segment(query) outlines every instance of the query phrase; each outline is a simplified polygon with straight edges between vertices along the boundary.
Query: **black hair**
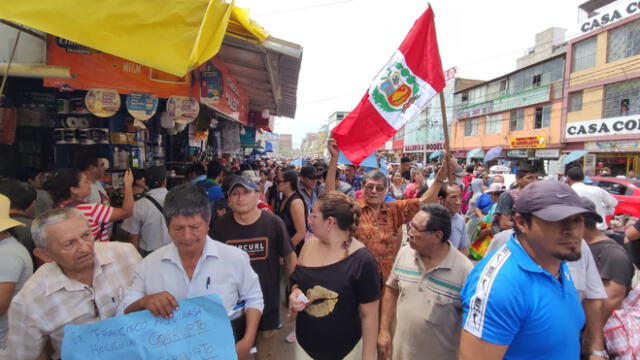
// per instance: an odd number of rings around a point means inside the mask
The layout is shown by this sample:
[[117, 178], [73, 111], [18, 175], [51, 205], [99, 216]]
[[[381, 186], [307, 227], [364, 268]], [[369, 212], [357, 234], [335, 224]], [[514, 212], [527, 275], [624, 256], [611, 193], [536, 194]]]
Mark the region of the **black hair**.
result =
[[10, 207], [13, 209], [17, 209], [25, 212], [35, 200], [37, 196], [36, 189], [31, 185], [25, 182], [23, 182], [16, 180], [11, 179], [0, 182], [0, 193], [6, 196], [10, 201]]
[[243, 163], [242, 165], [241, 163], [239, 170], [240, 168], [240, 172], [249, 170], [253, 170], [250, 164], [248, 163]]
[[449, 210], [443, 206], [439, 204], [432, 203], [425, 205], [420, 210], [427, 213], [430, 215], [428, 221], [424, 224], [425, 230], [430, 231], [441, 231], [443, 234], [442, 238], [442, 242], [448, 241], [451, 233], [451, 216]]
[[53, 193], [53, 201], [58, 202], [66, 200], [71, 198], [71, 187], [79, 187], [79, 184], [82, 173], [82, 171], [78, 169], [74, 168], [69, 168], [65, 169], [61, 169], [54, 173], [54, 178], [51, 184], [51, 189]]
[[438, 197], [441, 198], [446, 199], [447, 195], [447, 190], [449, 187], [450, 186], [457, 186], [461, 188], [459, 184], [455, 183], [451, 184], [449, 182], [445, 181], [440, 188], [438, 192]]
[[532, 166], [528, 164], [524, 164], [520, 166], [519, 166], [516, 173], [516, 178], [520, 179], [524, 177], [529, 174], [536, 173], [539, 171]]
[[77, 158], [75, 163], [75, 167], [81, 171], [85, 171], [89, 169], [89, 167], [94, 166], [98, 167], [98, 158], [95, 156], [90, 155], [88, 156], [81, 156]]
[[207, 168], [207, 177], [213, 179], [215, 179], [223, 172], [224, 168], [223, 164], [217, 160], [212, 160], [208, 163]]
[[597, 229], [597, 220], [592, 216], [588, 216], [588, 214], [584, 214], [584, 225], [586, 229], [595, 230]]
[[[530, 227], [532, 223], [532, 219], [533, 217], [532, 213], [520, 213], [520, 214], [523, 218], [524, 219], [526, 224]], [[515, 220], [514, 223], [514, 229], [515, 233], [517, 236], [521, 235], [521, 233], [518, 227], [515, 223]]]
[[566, 173], [567, 176], [570, 180], [575, 181], [583, 181], [585, 176], [584, 175], [583, 169], [580, 167], [573, 167], [569, 169], [568, 169]]
[[188, 168], [186, 172], [186, 174], [194, 173], [198, 176], [205, 175], [206, 173], [204, 166], [200, 163], [193, 162]]
[[403, 156], [401, 159], [401, 163], [412, 162], [411, 158], [406, 156]]
[[171, 217], [180, 216], [190, 217], [200, 215], [204, 221], [208, 224], [211, 218], [211, 205], [204, 189], [198, 185], [187, 183], [172, 188], [167, 194], [164, 203], [164, 216], [167, 224], [170, 224]]
[[133, 168], [135, 169], [131, 169], [133, 178], [135, 182], [136, 181], [139, 180], [145, 177], [145, 170], [143, 169]]
[[383, 185], [386, 186], [388, 185], [388, 180], [386, 175], [380, 171], [378, 170], [372, 170], [367, 173], [366, 174], [364, 178], [364, 182], [366, 185], [367, 180], [374, 180], [383, 181]]
[[464, 170], [468, 173], [473, 173], [475, 169], [474, 166], [475, 165], [467, 165], [466, 169]]
[[299, 193], [298, 185], [299, 183], [299, 177], [296, 171], [294, 170], [285, 171], [282, 175], [284, 181], [290, 183], [291, 189], [295, 192]]

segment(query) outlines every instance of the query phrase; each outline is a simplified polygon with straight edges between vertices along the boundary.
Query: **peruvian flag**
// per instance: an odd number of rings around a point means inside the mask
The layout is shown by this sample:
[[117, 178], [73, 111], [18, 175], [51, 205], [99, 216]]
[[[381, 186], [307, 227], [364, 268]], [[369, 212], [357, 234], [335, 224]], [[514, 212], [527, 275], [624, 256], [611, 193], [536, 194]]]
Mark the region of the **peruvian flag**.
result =
[[355, 109], [337, 126], [332, 130], [332, 134], [342, 152], [356, 166], [381, 146], [425, 106], [428, 101], [446, 86], [437, 43], [433, 11], [430, 6], [416, 22], [398, 49], [376, 77], [369, 89]]

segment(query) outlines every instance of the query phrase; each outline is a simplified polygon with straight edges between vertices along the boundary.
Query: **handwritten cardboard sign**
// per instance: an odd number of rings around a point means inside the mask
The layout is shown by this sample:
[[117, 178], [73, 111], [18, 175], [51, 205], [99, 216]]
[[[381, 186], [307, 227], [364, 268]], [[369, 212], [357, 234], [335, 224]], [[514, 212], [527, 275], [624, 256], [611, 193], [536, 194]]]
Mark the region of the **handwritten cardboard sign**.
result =
[[220, 360], [237, 359], [230, 322], [221, 299], [215, 294], [178, 301], [179, 310], [174, 312], [173, 317], [168, 319], [155, 317], [148, 311], [141, 311], [86, 325], [65, 325], [62, 347], [62, 358], [66, 360], [105, 359], [127, 360], [142, 359], [171, 360]]

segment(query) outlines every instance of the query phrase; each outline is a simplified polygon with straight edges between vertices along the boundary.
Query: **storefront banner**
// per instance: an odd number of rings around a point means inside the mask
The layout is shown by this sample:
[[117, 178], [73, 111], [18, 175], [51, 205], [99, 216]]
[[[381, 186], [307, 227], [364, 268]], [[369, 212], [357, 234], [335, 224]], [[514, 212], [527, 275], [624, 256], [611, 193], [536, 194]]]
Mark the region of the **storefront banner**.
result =
[[640, 115], [633, 115], [631, 116], [626, 116], [594, 120], [567, 123], [566, 128], [565, 137], [568, 139], [572, 139], [586, 137], [602, 137], [615, 135], [640, 134]]
[[127, 95], [126, 100], [126, 107], [129, 113], [136, 119], [145, 121], [149, 119], [156, 113], [158, 105], [158, 99], [155, 95], [150, 93], [132, 92]]
[[171, 96], [167, 101], [166, 107], [166, 111], [169, 117], [175, 121], [183, 123], [188, 123], [194, 121], [197, 117], [200, 109], [198, 100], [192, 97], [178, 96]]
[[622, 140], [618, 141], [606, 141], [584, 142], [584, 149], [590, 152], [623, 152], [627, 151], [632, 152], [636, 152], [640, 151], [640, 140]]
[[426, 143], [406, 145], [404, 147], [404, 152], [410, 153], [411, 152], [427, 152], [440, 151], [444, 150], [444, 143], [442, 142], [436, 142], [432, 143]]
[[629, 1], [616, 1], [612, 4], [606, 6], [599, 9], [590, 17], [580, 23], [580, 29], [584, 34], [591, 31], [618, 21], [621, 19], [640, 13], [640, 2], [637, 0], [633, 0]]
[[493, 101], [473, 105], [457, 110], [457, 118], [458, 120], [476, 116], [485, 115], [493, 112]]
[[115, 115], [120, 108], [121, 102], [119, 94], [114, 89], [90, 89], [85, 96], [85, 105], [89, 112], [98, 117], [109, 117]]
[[225, 65], [220, 61], [214, 58], [201, 65], [198, 69], [198, 80], [195, 85], [200, 102], [233, 119], [240, 122], [245, 125], [248, 125], [248, 105], [249, 101], [248, 96], [244, 90], [240, 87], [239, 83], [231, 74]]
[[529, 158], [529, 150], [525, 149], [521, 149], [517, 150], [508, 150], [507, 153], [507, 157], [512, 158]]
[[499, 112], [531, 105], [539, 103], [550, 101], [550, 87], [548, 86], [542, 86], [528, 90], [523, 91], [509, 95], [493, 100], [493, 112]]
[[44, 78], [44, 86], [67, 90], [87, 90], [93, 88], [108, 88], [117, 90], [120, 94], [127, 94], [134, 91], [152, 93], [161, 98], [167, 98], [173, 95], [190, 96], [190, 88], [189, 73], [184, 77], [179, 77], [132, 62], [118, 57], [76, 46], [65, 40], [48, 35], [47, 46], [47, 65], [65, 66], [70, 68], [73, 79], [64, 79]]
[[547, 144], [547, 136], [543, 135], [535, 135], [537, 136], [521, 137], [509, 137], [510, 148], [545, 148]]
[[536, 150], [535, 151], [535, 157], [540, 159], [545, 158], [551, 158], [556, 159], [558, 158], [560, 154], [560, 150], [558, 149], [538, 149]]
[[466, 158], [467, 154], [467, 152], [465, 151], [453, 151], [452, 153], [452, 157], [460, 159], [462, 159]]
[[251, 127], [244, 127], [244, 133], [240, 133], [240, 143], [241, 147], [246, 148], [252, 148], [256, 147], [256, 129]]

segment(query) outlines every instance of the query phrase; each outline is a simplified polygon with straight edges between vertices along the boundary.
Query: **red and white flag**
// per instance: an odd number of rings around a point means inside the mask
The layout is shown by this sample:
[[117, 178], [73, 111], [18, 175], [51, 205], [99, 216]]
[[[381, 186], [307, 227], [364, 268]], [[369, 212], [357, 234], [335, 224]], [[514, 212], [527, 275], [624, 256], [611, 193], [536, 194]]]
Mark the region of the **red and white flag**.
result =
[[380, 147], [425, 106], [428, 101], [445, 87], [445, 81], [438, 49], [433, 10], [429, 7], [416, 22], [398, 49], [376, 77], [369, 89], [355, 109], [336, 127], [331, 131], [340, 149], [353, 164], [357, 165]]

